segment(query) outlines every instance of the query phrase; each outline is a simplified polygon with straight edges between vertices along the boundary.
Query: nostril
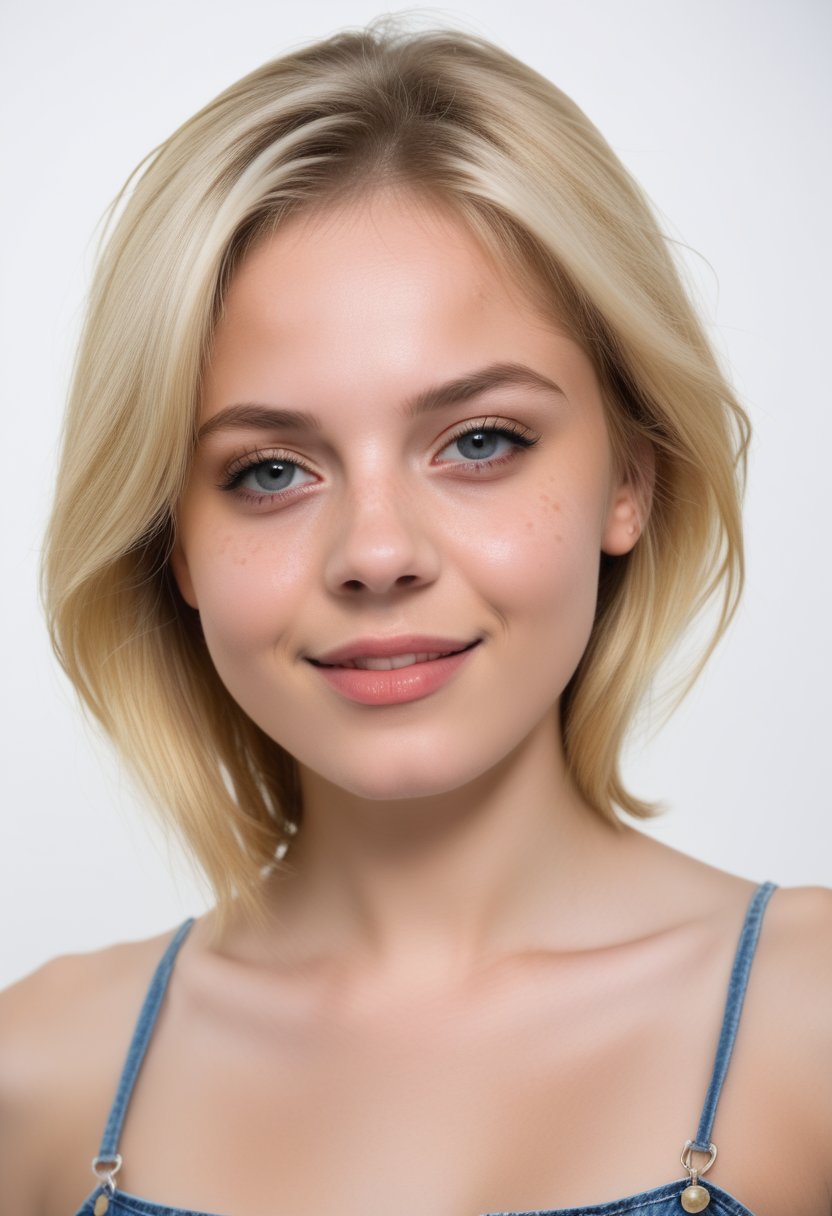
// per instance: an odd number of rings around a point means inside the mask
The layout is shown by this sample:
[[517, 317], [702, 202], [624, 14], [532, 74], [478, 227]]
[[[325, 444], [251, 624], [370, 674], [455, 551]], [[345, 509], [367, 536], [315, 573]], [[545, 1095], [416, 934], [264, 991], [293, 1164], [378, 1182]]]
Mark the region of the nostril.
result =
[[[353, 592], [363, 591], [370, 585], [358, 579], [349, 579], [344, 581], [343, 586], [346, 591]], [[395, 581], [395, 586], [401, 587], [405, 586], [409, 586], [419, 581], [419, 576], [414, 574], [398, 576]]]

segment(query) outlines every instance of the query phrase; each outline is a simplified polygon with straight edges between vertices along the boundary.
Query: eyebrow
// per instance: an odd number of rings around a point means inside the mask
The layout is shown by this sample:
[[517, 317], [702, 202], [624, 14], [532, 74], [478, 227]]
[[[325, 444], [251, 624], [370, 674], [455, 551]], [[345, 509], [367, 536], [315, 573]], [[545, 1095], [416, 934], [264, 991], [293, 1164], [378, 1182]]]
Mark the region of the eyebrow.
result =
[[206, 421], [198, 430], [197, 441], [199, 442], [218, 431], [228, 429], [250, 428], [265, 430], [321, 430], [320, 420], [313, 414], [251, 402], [233, 405], [223, 409]]
[[[563, 390], [553, 381], [525, 365], [514, 363], [496, 363], [422, 391], [405, 404], [404, 415], [411, 418], [470, 400], [492, 389], [505, 386], [524, 386], [565, 396]], [[218, 412], [199, 429], [197, 436], [198, 442], [220, 430], [239, 428], [251, 428], [265, 430], [321, 430], [321, 420], [314, 414], [252, 402], [232, 405]]]
[[484, 368], [428, 389], [414, 397], [407, 405], [405, 410], [406, 416], [413, 417], [454, 404], [462, 403], [494, 388], [506, 386], [519, 386], [535, 388], [565, 396], [563, 390], [553, 381], [525, 365], [514, 363], [494, 363]]

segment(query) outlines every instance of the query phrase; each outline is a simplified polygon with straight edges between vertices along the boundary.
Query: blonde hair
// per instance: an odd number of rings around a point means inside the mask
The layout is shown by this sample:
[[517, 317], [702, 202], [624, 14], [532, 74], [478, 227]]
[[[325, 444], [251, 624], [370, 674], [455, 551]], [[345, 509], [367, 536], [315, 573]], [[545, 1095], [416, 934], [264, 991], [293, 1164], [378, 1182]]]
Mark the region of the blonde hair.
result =
[[175, 588], [168, 566], [174, 516], [192, 458], [200, 383], [224, 289], [245, 251], [292, 213], [371, 186], [397, 182], [443, 200], [538, 293], [592, 358], [604, 391], [610, 433], [619, 461], [637, 478], [648, 445], [656, 463], [652, 509], [638, 544], [627, 557], [603, 559], [596, 618], [589, 645], [562, 699], [562, 736], [570, 772], [588, 804], [615, 822], [618, 807], [638, 817], [654, 811], [623, 788], [619, 761], [626, 730], [659, 664], [684, 629], [714, 597], [720, 613], [697, 670], [733, 615], [743, 578], [740, 494], [748, 436], [748, 421], [723, 377], [654, 218], [637, 186], [584, 114], [555, 86], [504, 52], [475, 37], [445, 30], [411, 34], [378, 22], [363, 32], [345, 33], [263, 65], [208, 104], [150, 156], [138, 180], [113, 205], [122, 209], [98, 263], [71, 389], [60, 476], [45, 558], [45, 584], [53, 646], [76, 688], [161, 808], [166, 808], [226, 909], [235, 895], [255, 909], [262, 867], [272, 861], [288, 822], [301, 819], [294, 760], [243, 713], [219, 681], [194, 618]]

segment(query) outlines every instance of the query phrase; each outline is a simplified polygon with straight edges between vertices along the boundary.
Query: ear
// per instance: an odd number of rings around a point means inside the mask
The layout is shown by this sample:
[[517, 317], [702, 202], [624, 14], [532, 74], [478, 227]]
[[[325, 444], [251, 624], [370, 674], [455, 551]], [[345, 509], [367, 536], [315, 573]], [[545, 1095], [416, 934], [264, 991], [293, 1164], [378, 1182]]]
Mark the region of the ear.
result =
[[175, 542], [169, 558], [170, 567], [179, 591], [184, 601], [193, 609], [198, 610], [198, 603], [187, 559], [181, 542], [178, 537]]
[[602, 536], [601, 548], [604, 553], [611, 556], [621, 556], [631, 551], [645, 528], [651, 508], [655, 479], [655, 454], [652, 446], [645, 442], [638, 453], [637, 462], [630, 469], [621, 471], [614, 486]]

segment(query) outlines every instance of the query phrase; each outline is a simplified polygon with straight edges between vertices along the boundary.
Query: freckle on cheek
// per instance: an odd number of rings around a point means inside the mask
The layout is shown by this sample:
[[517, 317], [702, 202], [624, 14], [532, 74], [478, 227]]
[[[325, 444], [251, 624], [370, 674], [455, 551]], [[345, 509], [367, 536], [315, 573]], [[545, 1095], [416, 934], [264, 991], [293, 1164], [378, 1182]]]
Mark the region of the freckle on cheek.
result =
[[248, 543], [228, 533], [218, 535], [214, 556], [215, 560], [224, 559], [239, 567], [247, 566], [248, 559], [256, 556], [262, 546], [259, 541], [252, 540]]
[[558, 513], [561, 509], [559, 502], [555, 501], [548, 495], [544, 493], [541, 493], [540, 498], [540, 502], [543, 507], [545, 512], [553, 515]]

